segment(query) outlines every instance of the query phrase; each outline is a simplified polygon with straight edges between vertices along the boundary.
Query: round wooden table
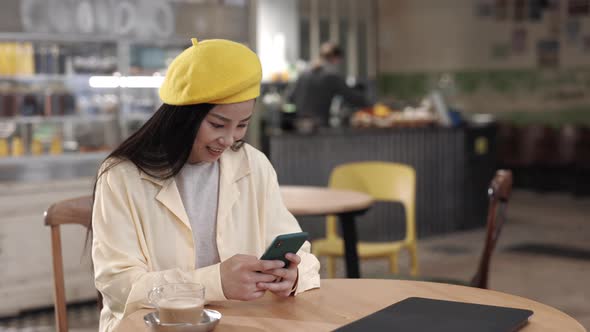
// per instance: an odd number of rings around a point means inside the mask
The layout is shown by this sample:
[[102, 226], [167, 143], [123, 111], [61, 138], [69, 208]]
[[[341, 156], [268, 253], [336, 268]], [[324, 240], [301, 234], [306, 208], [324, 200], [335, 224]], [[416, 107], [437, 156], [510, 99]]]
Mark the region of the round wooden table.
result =
[[[499, 292], [468, 287], [444, 284], [412, 281], [364, 279], [324, 279], [321, 284], [321, 288], [302, 293], [296, 297], [280, 298], [268, 293], [261, 299], [249, 302], [229, 301], [213, 302], [206, 307], [219, 311], [223, 316], [215, 332], [240, 331], [252, 332], [267, 331], [329, 331], [347, 324], [409, 297], [420, 297], [528, 309], [534, 311], [527, 325], [520, 330], [524, 332], [553, 331], [584, 332], [585, 330], [576, 320], [562, 312], [547, 305], [524, 298]], [[116, 331], [148, 331], [142, 317], [151, 311], [141, 310], [134, 313], [123, 320]]]
[[373, 204], [373, 198], [365, 193], [353, 191], [332, 189], [325, 187], [297, 186], [280, 186], [281, 194], [286, 207], [294, 216], [315, 216], [336, 215], [340, 221], [345, 249], [345, 257], [347, 277], [352, 278], [360, 278], [360, 273], [357, 249], [357, 238], [355, 220], [356, 216], [365, 213]]

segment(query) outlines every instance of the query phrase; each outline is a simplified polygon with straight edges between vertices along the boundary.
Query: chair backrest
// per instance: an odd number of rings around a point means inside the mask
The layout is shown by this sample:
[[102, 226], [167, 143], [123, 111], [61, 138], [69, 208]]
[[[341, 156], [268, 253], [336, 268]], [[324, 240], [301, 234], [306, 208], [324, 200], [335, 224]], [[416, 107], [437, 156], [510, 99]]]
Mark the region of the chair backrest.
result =
[[[52, 204], [45, 213], [45, 225], [51, 227], [52, 263], [53, 267], [54, 287], [54, 301], [55, 309], [56, 331], [63, 332], [68, 330], [66, 303], [64, 282], [63, 261], [61, 243], [60, 226], [68, 224], [78, 224], [88, 229], [91, 227], [91, 220], [92, 196], [86, 196], [62, 201]], [[99, 292], [99, 301], [98, 299], [99, 311], [102, 304], [102, 300]]]
[[506, 220], [506, 211], [508, 202], [511, 194], [513, 181], [512, 172], [508, 170], [498, 170], [491, 182], [488, 189], [489, 203], [486, 231], [486, 239], [483, 251], [476, 274], [471, 281], [471, 286], [487, 289], [489, 268], [491, 257], [503, 226]]
[[575, 168], [579, 170], [586, 171], [590, 170], [590, 127], [585, 126], [579, 128], [580, 132], [579, 133], [580, 137], [576, 145], [575, 160], [574, 165], [575, 163]]
[[530, 125], [523, 128], [519, 131], [520, 158], [521, 166], [532, 166], [535, 161], [537, 153], [536, 148], [538, 144], [542, 137], [542, 132], [543, 130], [541, 125]]
[[512, 124], [507, 122], [500, 122], [498, 125], [497, 142], [498, 140], [497, 157], [500, 164], [513, 167], [521, 158], [521, 142], [518, 140], [521, 136], [519, 128]]
[[558, 142], [558, 147], [556, 151], [558, 164], [563, 167], [569, 167], [573, 166], [575, 161], [576, 155], [576, 146], [581, 136], [581, 128], [577, 126], [569, 124], [567, 124], [560, 128]]
[[[415, 206], [416, 178], [415, 171], [411, 166], [399, 163], [370, 161], [372, 162], [359, 162], [343, 164], [335, 167], [331, 174], [329, 186], [335, 189], [343, 189], [363, 192], [373, 197], [376, 201], [399, 202], [403, 205], [406, 217], [406, 241], [416, 239], [415, 220]], [[326, 238], [337, 238], [336, 223], [335, 217], [331, 216], [327, 218], [326, 233]]]

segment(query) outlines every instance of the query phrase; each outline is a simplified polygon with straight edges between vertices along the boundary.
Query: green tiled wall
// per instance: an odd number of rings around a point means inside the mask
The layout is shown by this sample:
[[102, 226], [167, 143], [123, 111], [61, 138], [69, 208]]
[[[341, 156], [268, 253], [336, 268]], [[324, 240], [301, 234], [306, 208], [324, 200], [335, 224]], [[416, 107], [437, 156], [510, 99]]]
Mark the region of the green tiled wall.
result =
[[[390, 73], [380, 74], [378, 78], [378, 91], [381, 98], [392, 98], [412, 102], [416, 102], [425, 96], [428, 92], [437, 87], [442, 75], [449, 75], [454, 81], [452, 93], [460, 98], [462, 96], [471, 97], [475, 96], [487, 102], [486, 97], [494, 98], [494, 103], [504, 104], [504, 109], [510, 110], [499, 113], [498, 117], [519, 123], [539, 122], [558, 125], [565, 123], [590, 123], [590, 67], [583, 68], [551, 69], [472, 70], [441, 72]], [[518, 109], [518, 105], [511, 109], [511, 102], [520, 98], [534, 98], [538, 100], [534, 109]], [[546, 109], [545, 104], [550, 98], [552, 103], [551, 109]]]

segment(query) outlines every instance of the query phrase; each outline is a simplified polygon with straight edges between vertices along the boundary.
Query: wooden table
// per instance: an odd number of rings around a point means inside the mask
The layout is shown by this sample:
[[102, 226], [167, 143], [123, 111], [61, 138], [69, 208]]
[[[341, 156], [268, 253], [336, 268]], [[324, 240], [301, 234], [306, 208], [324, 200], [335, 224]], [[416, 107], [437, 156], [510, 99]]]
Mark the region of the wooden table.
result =
[[[392, 304], [412, 296], [529, 309], [535, 311], [528, 324], [520, 331], [527, 332], [556, 331], [581, 332], [586, 331], [576, 320], [562, 312], [547, 305], [524, 298], [500, 292], [462, 286], [412, 281], [361, 279], [327, 279], [322, 281], [321, 288], [303, 293], [295, 297], [279, 298], [269, 293], [259, 300], [248, 302], [231, 301], [213, 302], [207, 307], [221, 312], [223, 316], [215, 331], [220, 332], [243, 331], [249, 332], [270, 331], [329, 331], [359, 319]], [[150, 310], [141, 310], [125, 318], [116, 331], [149, 331], [143, 321], [143, 317]]]
[[341, 225], [343, 238], [345, 249], [345, 257], [347, 276], [349, 278], [359, 278], [360, 274], [357, 249], [357, 238], [355, 220], [356, 216], [364, 213], [373, 205], [373, 201], [372, 197], [364, 193], [346, 190], [338, 190], [325, 187], [295, 186], [281, 186], [281, 193], [285, 204], [288, 210], [295, 216], [314, 216], [337, 215]]

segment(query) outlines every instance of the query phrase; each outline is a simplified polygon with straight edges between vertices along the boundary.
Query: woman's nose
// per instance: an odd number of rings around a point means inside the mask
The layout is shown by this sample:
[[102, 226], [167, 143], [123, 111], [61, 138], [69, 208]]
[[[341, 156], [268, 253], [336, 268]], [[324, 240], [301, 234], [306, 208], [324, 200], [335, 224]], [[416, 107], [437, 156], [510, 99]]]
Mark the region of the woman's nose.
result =
[[234, 135], [229, 134], [227, 135], [221, 136], [219, 139], [219, 143], [226, 147], [228, 147], [232, 146], [235, 140], [233, 136]]

